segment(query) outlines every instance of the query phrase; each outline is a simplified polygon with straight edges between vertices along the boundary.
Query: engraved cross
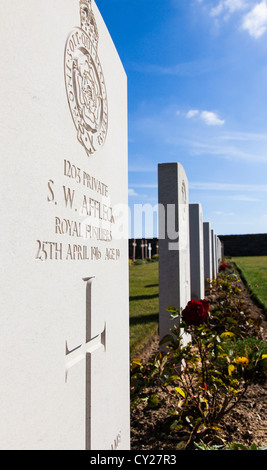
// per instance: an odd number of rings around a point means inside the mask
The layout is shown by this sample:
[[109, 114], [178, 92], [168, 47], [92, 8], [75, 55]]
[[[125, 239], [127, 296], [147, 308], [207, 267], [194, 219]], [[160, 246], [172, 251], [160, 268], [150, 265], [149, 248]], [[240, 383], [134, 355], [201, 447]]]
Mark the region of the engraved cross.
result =
[[81, 344], [71, 350], [70, 351], [66, 340], [66, 349], [65, 353], [66, 357], [65, 382], [67, 382], [69, 370], [76, 364], [85, 359], [86, 395], [86, 400], [85, 407], [86, 411], [85, 416], [85, 446], [86, 450], [91, 450], [91, 379], [92, 381], [91, 372], [91, 359], [92, 353], [99, 349], [106, 350], [106, 323], [102, 332], [92, 338], [91, 329], [92, 299], [92, 284], [94, 277], [89, 277], [82, 280], [86, 282], [86, 334], [85, 343]]
[[92, 292], [92, 284], [94, 277], [89, 277], [83, 279], [86, 283], [86, 338], [85, 343], [81, 344], [71, 350], [70, 351], [66, 340], [66, 348], [65, 352], [66, 358], [66, 362], [65, 381], [67, 382], [68, 373], [69, 369], [82, 360], [85, 359], [87, 354], [92, 353], [97, 349], [102, 348], [105, 350], [106, 344], [106, 323], [103, 331], [97, 335], [92, 338], [91, 331], [91, 312], [92, 304], [91, 306]]

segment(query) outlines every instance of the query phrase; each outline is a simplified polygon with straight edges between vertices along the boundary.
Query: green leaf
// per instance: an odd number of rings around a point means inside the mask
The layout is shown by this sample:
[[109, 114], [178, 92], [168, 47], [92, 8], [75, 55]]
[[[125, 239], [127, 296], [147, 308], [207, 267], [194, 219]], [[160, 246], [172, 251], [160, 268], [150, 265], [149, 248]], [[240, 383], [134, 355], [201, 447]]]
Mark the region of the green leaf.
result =
[[162, 339], [159, 344], [162, 345], [166, 343], [174, 341], [173, 340], [173, 336], [171, 335], [165, 335]]
[[136, 364], [137, 365], [142, 366], [142, 364], [141, 359], [137, 358], [133, 358], [132, 360], [132, 364]]
[[166, 311], [174, 313], [177, 313], [178, 315], [178, 311], [175, 307], [171, 306], [167, 308], [166, 307]]
[[227, 318], [226, 318], [228, 322], [233, 324], [237, 324], [239, 322], [235, 319], [233, 319], [233, 318], [228, 316]]
[[198, 426], [197, 430], [197, 434], [205, 432], [207, 429], [206, 425], [203, 423], [202, 423]]
[[230, 339], [234, 337], [236, 335], [232, 332], [226, 331], [224, 332], [220, 335], [221, 339]]
[[232, 364], [231, 363], [228, 367], [228, 372], [229, 376], [231, 376], [235, 369], [235, 366]]
[[177, 387], [175, 387], [175, 391], [181, 395], [182, 397], [186, 399], [186, 394], [181, 388]]
[[250, 450], [258, 450], [258, 448], [256, 444], [254, 443], [253, 443], [250, 448]]
[[173, 375], [169, 378], [173, 381], [178, 380], [180, 380], [180, 376], [178, 375]]
[[174, 320], [175, 319], [179, 317], [178, 311], [176, 314], [175, 312], [170, 314], [170, 319]]
[[149, 408], [156, 408], [158, 406], [159, 402], [159, 400], [156, 394], [151, 394], [153, 395], [150, 395], [148, 403]]

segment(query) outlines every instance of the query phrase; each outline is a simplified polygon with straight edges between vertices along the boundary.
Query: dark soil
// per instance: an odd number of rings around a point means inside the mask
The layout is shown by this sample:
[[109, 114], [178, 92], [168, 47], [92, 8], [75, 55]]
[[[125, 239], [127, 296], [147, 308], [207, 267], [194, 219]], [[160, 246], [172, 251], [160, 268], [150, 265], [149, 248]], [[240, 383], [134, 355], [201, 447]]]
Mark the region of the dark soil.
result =
[[[238, 443], [243, 444], [248, 447], [254, 442], [258, 447], [267, 446], [267, 380], [261, 380], [250, 385], [247, 390], [243, 398], [236, 407], [225, 416], [221, 425], [221, 431], [216, 431], [216, 436], [213, 437], [212, 444], [224, 445], [228, 446], [232, 443]], [[160, 397], [160, 406], [156, 409], [149, 409], [144, 402], [139, 403], [132, 411], [131, 416], [131, 448], [135, 450], [175, 450], [177, 445], [180, 440], [179, 436], [171, 435], [169, 428], [170, 419], [168, 413], [173, 404], [170, 397], [161, 391], [157, 390], [148, 390], [149, 393], [157, 392]], [[255, 305], [243, 284], [242, 285], [242, 297], [245, 303], [247, 309], [249, 309], [251, 317], [262, 319], [261, 332], [261, 339], [266, 341], [267, 337], [267, 324], [266, 313], [259, 306]], [[139, 357], [145, 362], [152, 358], [158, 351], [158, 338], [156, 337]]]

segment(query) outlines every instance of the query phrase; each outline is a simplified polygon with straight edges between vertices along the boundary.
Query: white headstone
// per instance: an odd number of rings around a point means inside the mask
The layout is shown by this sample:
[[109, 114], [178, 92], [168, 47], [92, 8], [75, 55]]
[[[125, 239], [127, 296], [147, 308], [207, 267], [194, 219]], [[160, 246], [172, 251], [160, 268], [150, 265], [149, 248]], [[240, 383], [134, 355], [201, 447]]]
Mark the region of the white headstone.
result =
[[132, 257], [133, 261], [135, 261], [136, 249], [136, 240], [134, 239], [132, 244], [133, 248], [133, 256]]
[[1, 118], [1, 218], [3, 229], [1, 233], [1, 311], [0, 346], [1, 368], [0, 449], [129, 449], [129, 432], [128, 238], [118, 236], [124, 226], [128, 229], [128, 220], [116, 217], [116, 207], [127, 206], [127, 92], [126, 75], [104, 22], [93, 0], [2, 0], [0, 4], [1, 28], [1, 67], [0, 82]]
[[219, 268], [220, 263], [222, 259], [222, 254], [221, 241], [219, 237], [217, 235], [216, 239], [217, 245], [217, 252], [218, 268]]
[[190, 263], [191, 285], [191, 299], [196, 300], [204, 299], [205, 292], [204, 273], [204, 255], [203, 232], [203, 217], [202, 206], [199, 204], [189, 204], [190, 246]]
[[212, 249], [211, 230], [210, 223], [208, 222], [204, 222], [203, 224], [203, 228], [204, 250], [204, 269], [205, 287], [208, 288], [210, 287], [210, 282], [206, 280], [212, 280], [213, 276], [212, 269]]
[[215, 232], [214, 235], [214, 243], [215, 259], [215, 263], [216, 277], [217, 277], [219, 265], [218, 260], [219, 262], [218, 253], [218, 238]]
[[145, 258], [144, 251], [145, 245], [143, 240], [141, 240], [141, 246], [140, 244], [141, 248], [142, 256], [142, 260], [146, 259]]
[[211, 229], [211, 235], [212, 253], [212, 279], [214, 279], [214, 281], [217, 277], [217, 269], [216, 256], [215, 239], [215, 234], [213, 229]]
[[158, 165], [158, 192], [159, 214], [159, 335], [160, 339], [169, 334], [174, 323], [166, 309], [171, 306], [175, 307], [179, 311], [185, 307], [191, 296], [190, 287], [190, 266], [189, 243], [189, 216], [188, 193], [188, 181], [184, 169], [180, 163], [167, 163]]

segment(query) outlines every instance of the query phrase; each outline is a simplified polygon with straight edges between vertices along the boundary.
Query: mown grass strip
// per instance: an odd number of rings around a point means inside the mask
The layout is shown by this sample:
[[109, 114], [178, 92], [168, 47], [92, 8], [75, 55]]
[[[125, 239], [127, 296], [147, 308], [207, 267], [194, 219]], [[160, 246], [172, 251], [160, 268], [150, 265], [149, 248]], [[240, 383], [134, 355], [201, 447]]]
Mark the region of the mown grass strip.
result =
[[131, 357], [136, 357], [150, 340], [157, 333], [158, 327], [158, 316], [159, 312], [158, 299], [159, 295], [158, 276], [158, 263], [156, 262], [139, 265], [133, 265], [129, 267], [129, 278], [130, 312], [130, 353]]
[[251, 257], [233, 257], [232, 260], [235, 263], [244, 282], [253, 299], [263, 308], [267, 311], [267, 256], [253, 256]]

